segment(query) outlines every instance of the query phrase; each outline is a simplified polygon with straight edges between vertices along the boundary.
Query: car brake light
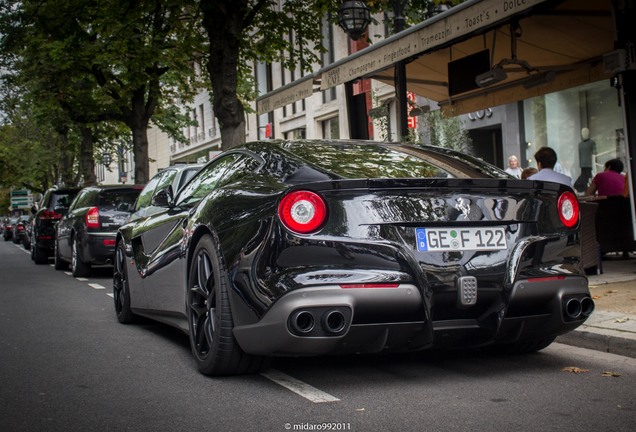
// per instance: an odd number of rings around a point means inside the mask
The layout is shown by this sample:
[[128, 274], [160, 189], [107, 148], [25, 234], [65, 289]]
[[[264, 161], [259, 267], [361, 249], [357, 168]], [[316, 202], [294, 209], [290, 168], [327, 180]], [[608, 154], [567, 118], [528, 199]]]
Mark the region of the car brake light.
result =
[[99, 217], [99, 211], [97, 207], [91, 207], [88, 211], [85, 218], [86, 220], [86, 227], [89, 228], [100, 228]]
[[278, 214], [281, 221], [288, 229], [296, 233], [305, 234], [313, 232], [319, 229], [325, 221], [327, 217], [327, 208], [326, 204], [321, 196], [311, 191], [294, 191], [283, 197], [278, 208]]
[[347, 289], [370, 288], [398, 288], [400, 283], [360, 283], [358, 284], [340, 284], [340, 288]]
[[52, 219], [54, 220], [59, 219], [63, 216], [62, 215], [53, 211], [47, 210], [43, 210], [38, 217], [39, 219], [46, 220]]
[[559, 216], [563, 225], [569, 228], [573, 228], [578, 223], [579, 217], [579, 206], [578, 201], [575, 195], [571, 192], [565, 192], [559, 196], [558, 201], [558, 208]]

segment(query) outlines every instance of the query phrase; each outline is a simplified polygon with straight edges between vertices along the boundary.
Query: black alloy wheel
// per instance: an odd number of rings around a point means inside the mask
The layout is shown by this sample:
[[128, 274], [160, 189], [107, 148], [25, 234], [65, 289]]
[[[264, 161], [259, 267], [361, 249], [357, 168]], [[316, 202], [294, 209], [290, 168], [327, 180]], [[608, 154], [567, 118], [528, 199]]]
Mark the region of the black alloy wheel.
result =
[[120, 323], [128, 324], [136, 322], [136, 316], [131, 310], [131, 302], [126, 262], [125, 247], [122, 241], [117, 244], [113, 274], [113, 294], [115, 310], [117, 318]]
[[268, 365], [268, 359], [245, 354], [238, 345], [233, 335], [233, 321], [230, 307], [228, 290], [229, 282], [226, 270], [221, 262], [211, 235], [204, 235], [196, 246], [191, 263], [188, 281], [188, 307], [189, 335], [192, 351], [199, 370], [205, 375], [232, 375], [258, 372]]
[[91, 265], [82, 261], [79, 255], [79, 250], [80, 248], [79, 241], [76, 237], [72, 239], [71, 265], [71, 270], [74, 277], [85, 277], [89, 276], [91, 269]]

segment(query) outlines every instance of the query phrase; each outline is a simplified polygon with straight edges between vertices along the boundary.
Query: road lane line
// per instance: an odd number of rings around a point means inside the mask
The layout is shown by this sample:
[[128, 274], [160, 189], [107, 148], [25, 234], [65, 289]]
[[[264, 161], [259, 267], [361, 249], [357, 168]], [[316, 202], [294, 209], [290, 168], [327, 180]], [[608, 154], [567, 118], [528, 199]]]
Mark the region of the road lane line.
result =
[[312, 386], [274, 369], [268, 369], [268, 371], [261, 373], [261, 375], [299, 395], [315, 403], [336, 402], [341, 400]]
[[106, 295], [112, 298], [114, 298], [114, 294], [112, 293], [107, 293]]
[[106, 289], [105, 287], [99, 284], [95, 283], [89, 283], [88, 285], [95, 289]]
[[76, 280], [83, 282], [87, 282], [89, 279], [81, 277], [76, 277]]

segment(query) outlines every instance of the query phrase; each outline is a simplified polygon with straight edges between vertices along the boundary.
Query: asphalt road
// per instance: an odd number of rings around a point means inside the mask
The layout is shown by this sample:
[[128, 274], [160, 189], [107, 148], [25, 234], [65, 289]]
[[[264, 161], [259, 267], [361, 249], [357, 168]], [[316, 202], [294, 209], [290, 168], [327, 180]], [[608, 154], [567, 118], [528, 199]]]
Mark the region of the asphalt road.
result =
[[503, 357], [485, 352], [426, 353], [395, 355], [276, 359], [265, 374], [224, 378], [210, 378], [197, 373], [185, 334], [151, 321], [135, 325], [120, 325], [114, 316], [110, 285], [110, 268], [99, 269], [89, 280], [78, 280], [49, 266], [36, 266], [24, 250], [10, 242], [0, 242], [0, 431], [270, 431], [303, 430], [400, 431], [633, 431], [636, 423], [636, 359], [555, 344], [537, 355]]

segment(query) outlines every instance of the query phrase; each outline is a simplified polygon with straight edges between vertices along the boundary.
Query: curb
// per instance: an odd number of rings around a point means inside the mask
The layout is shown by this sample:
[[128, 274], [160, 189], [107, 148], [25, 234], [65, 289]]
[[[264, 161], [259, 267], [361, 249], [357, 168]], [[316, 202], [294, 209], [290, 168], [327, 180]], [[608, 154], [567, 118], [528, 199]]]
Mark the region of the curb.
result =
[[592, 328], [589, 326], [581, 326], [580, 328], [558, 337], [555, 342], [604, 352], [634, 358], [636, 358], [636, 341], [633, 335], [616, 330], [597, 328]]

